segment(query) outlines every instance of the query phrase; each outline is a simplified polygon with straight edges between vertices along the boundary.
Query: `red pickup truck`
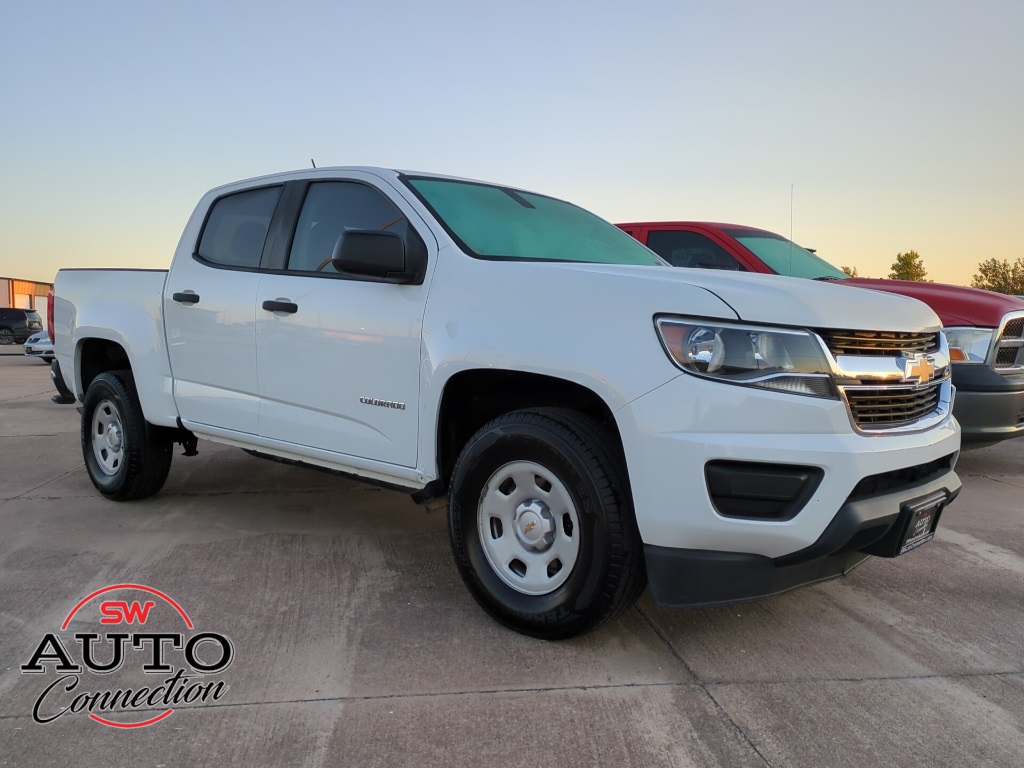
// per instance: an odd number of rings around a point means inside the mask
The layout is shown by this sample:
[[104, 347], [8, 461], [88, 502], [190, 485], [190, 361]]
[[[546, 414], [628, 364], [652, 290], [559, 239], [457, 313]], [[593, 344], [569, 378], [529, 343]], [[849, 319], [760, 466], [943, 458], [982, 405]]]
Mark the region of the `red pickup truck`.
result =
[[962, 426], [963, 443], [978, 446], [1024, 435], [1024, 299], [962, 286], [920, 282], [850, 277], [809, 250], [777, 234], [751, 227], [716, 222], [628, 222], [618, 226], [675, 266], [777, 274], [821, 280], [843, 280], [845, 284], [912, 297], [929, 305], [942, 320], [949, 345], [956, 396], [953, 412]]

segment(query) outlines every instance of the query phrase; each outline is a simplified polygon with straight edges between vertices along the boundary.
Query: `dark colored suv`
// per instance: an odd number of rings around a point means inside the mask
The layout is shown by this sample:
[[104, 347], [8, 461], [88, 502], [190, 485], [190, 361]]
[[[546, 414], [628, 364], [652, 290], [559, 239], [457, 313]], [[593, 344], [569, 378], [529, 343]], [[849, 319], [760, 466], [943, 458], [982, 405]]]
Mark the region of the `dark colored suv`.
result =
[[21, 344], [30, 336], [43, 330], [42, 318], [34, 309], [0, 308], [0, 345]]

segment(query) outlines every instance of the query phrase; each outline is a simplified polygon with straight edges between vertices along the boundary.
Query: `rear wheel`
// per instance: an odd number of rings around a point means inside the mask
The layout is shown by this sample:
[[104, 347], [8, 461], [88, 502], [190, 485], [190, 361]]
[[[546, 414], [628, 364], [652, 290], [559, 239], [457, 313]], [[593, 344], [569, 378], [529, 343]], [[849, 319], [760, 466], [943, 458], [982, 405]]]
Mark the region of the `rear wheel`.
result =
[[15, 343], [15, 336], [13, 330], [6, 328], [0, 328], [0, 345], [11, 345]]
[[130, 371], [100, 373], [91, 383], [83, 399], [81, 441], [86, 468], [95, 487], [108, 498], [121, 501], [145, 498], [159, 491], [168, 476], [172, 457], [172, 442], [145, 422]]
[[642, 552], [620, 453], [603, 427], [584, 415], [562, 408], [511, 412], [488, 423], [469, 440], [455, 466], [450, 487], [449, 528], [453, 550], [462, 578], [478, 603], [498, 621], [522, 633], [546, 639], [561, 639], [587, 632], [617, 616], [632, 605], [645, 585]]

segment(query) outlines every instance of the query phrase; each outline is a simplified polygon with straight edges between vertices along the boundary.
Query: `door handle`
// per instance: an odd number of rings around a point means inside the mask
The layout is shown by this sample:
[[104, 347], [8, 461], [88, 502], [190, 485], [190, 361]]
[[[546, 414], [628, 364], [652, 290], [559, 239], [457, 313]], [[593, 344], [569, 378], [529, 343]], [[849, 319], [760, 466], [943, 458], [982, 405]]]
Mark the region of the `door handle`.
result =
[[267, 300], [262, 303], [262, 309], [272, 312], [281, 312], [289, 314], [295, 314], [298, 310], [298, 305], [292, 302], [275, 300]]
[[199, 295], [190, 291], [184, 292], [176, 292], [172, 294], [172, 300], [179, 303], [189, 305], [193, 305], [198, 303], [200, 299]]

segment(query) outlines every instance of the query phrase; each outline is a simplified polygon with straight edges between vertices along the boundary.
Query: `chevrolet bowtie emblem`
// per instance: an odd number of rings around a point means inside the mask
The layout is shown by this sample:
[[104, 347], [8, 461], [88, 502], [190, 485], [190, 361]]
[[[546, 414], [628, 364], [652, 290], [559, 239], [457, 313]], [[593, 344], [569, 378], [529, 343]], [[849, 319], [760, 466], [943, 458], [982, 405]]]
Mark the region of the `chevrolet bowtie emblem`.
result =
[[528, 534], [532, 531], [536, 524], [534, 521], [529, 521], [524, 528], [524, 534]]
[[935, 371], [936, 366], [932, 357], [919, 353], [906, 355], [902, 358], [903, 380], [907, 382], [922, 384], [926, 384], [931, 381]]

